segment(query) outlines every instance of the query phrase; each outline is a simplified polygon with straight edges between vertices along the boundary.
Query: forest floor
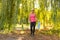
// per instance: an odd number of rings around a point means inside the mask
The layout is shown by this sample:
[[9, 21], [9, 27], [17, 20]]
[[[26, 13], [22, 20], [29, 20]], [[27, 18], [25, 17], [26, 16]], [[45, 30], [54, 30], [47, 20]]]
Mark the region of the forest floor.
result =
[[41, 32], [36, 31], [34, 36], [32, 36], [30, 35], [30, 31], [16, 31], [6, 34], [0, 34], [0, 40], [60, 40], [60, 37], [55, 34], [52, 35], [44, 34], [40, 31]]

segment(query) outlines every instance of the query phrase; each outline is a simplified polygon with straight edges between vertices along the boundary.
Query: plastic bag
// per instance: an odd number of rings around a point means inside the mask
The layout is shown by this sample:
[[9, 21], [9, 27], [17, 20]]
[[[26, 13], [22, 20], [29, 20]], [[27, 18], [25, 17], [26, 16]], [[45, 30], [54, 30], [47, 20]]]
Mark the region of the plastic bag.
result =
[[40, 29], [40, 21], [38, 21], [38, 29]]

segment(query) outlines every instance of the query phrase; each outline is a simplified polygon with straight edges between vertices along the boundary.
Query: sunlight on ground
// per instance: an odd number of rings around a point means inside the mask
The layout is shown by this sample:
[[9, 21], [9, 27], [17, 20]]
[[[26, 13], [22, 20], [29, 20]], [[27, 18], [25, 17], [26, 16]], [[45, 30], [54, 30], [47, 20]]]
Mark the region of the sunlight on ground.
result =
[[19, 32], [22, 34], [23, 34], [26, 32], [24, 31]]
[[16, 40], [23, 40], [24, 37], [20, 37]]
[[[30, 25], [23, 24], [23, 28], [22, 29], [22, 25], [18, 24], [16, 24], [15, 29], [18, 30], [23, 30], [30, 29]], [[53, 25], [48, 25], [50, 24], [46, 25], [46, 28], [49, 30], [53, 28]], [[40, 30], [45, 28], [42, 26], [44, 25], [40, 25], [40, 28], [39, 29], [37, 25], [36, 24], [36, 29]], [[21, 34], [25, 33], [23, 32], [25, 31], [21, 31]]]

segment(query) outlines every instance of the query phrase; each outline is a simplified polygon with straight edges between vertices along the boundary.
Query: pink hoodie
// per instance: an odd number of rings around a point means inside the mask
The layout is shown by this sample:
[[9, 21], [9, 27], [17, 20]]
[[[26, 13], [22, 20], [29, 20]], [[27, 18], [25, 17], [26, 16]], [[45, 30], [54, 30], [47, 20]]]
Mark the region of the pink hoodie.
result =
[[36, 22], [36, 17], [35, 12], [33, 15], [31, 12], [30, 17], [30, 22]]

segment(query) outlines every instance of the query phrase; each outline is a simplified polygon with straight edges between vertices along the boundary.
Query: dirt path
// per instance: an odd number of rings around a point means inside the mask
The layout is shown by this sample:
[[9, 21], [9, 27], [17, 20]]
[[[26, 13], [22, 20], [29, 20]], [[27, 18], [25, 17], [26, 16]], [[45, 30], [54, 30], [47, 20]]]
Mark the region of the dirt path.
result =
[[33, 36], [31, 36], [29, 32], [26, 32], [26, 34], [19, 34], [15, 33], [7, 34], [0, 34], [0, 40], [60, 40], [58, 36], [54, 35], [48, 35], [40, 34], [36, 34]]

